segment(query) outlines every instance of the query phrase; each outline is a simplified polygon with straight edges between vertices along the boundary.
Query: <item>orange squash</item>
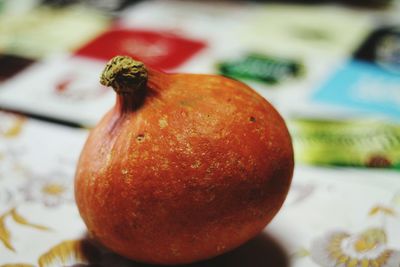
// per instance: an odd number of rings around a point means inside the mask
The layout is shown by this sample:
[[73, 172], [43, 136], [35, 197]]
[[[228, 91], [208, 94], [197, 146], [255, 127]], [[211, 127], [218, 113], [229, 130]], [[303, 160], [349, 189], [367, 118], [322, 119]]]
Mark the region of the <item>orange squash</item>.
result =
[[243, 83], [216, 75], [168, 74], [147, 68], [143, 64], [128, 57], [117, 56], [108, 63], [101, 77], [101, 84], [113, 87], [117, 94], [116, 104], [91, 132], [81, 154], [75, 177], [75, 196], [80, 213], [91, 235], [105, 246], [117, 253], [137, 261], [158, 264], [184, 264], [210, 258], [235, 248], [258, 234], [270, 221], [279, 210], [287, 194], [291, 181], [294, 163], [291, 140], [283, 119], [267, 101]]

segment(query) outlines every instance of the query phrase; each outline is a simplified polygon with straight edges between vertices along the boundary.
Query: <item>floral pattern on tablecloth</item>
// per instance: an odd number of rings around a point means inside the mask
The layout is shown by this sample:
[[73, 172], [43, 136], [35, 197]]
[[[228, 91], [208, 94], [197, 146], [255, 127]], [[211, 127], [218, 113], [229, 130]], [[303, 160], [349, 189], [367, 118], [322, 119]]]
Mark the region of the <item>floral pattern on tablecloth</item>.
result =
[[[366, 223], [370, 226], [357, 232], [350, 232], [346, 230], [332, 229], [327, 230], [324, 234], [313, 239], [309, 249], [303, 247], [296, 252], [293, 256], [296, 258], [311, 257], [312, 261], [322, 267], [400, 267], [400, 249], [391, 247], [388, 243], [388, 239], [398, 239], [393, 227], [390, 226], [389, 221], [395, 221], [396, 227], [400, 226], [398, 217], [400, 209], [400, 194], [398, 190], [394, 194], [389, 203], [385, 205], [381, 204], [375, 205], [371, 207], [366, 215]], [[374, 221], [369, 224], [368, 220]]]
[[31, 201], [43, 203], [42, 204], [47, 207], [56, 207], [63, 204], [68, 203], [72, 204], [74, 200], [73, 195], [73, 185], [70, 179], [65, 179], [66, 177], [59, 173], [55, 172], [56, 173], [51, 173], [47, 176], [43, 177], [33, 177], [25, 182], [19, 189], [21, 195], [24, 199], [24, 201], [31, 202]]
[[[33, 250], [42, 251], [48, 246], [32, 237], [43, 235], [53, 236], [57, 239], [57, 227], [52, 227], [47, 217], [55, 209], [66, 209], [76, 211], [65, 215], [66, 223], [61, 227], [68, 227], [71, 222], [78, 221], [79, 231], [83, 233], [82, 225], [75, 207], [73, 195], [73, 182], [74, 168], [82, 145], [87, 134], [87, 130], [73, 129], [27, 119], [22, 116], [10, 113], [0, 112], [0, 243], [0, 264], [10, 264], [17, 259], [23, 259], [27, 253], [26, 249], [30, 244]], [[37, 259], [40, 254], [30, 257]], [[64, 217], [57, 220], [62, 221]]]
[[400, 266], [400, 250], [392, 249], [388, 246], [388, 240], [387, 227], [386, 223], [388, 218], [397, 216], [396, 208], [398, 193], [396, 193], [392, 199], [391, 204], [386, 206], [382, 205], [373, 206], [368, 213], [368, 217], [379, 216], [380, 226], [368, 228], [358, 233], [351, 233], [339, 230], [327, 232], [324, 236], [314, 239], [311, 245], [310, 251], [310, 255], [314, 262], [324, 267], [334, 267], [338, 266], [349, 267], [362, 267], [366, 266], [377, 267], [396, 267]]
[[[118, 256], [89, 239], [73, 199], [73, 179], [77, 160], [87, 135], [87, 130], [77, 129], [54, 125], [0, 112], [0, 118], [6, 121], [0, 128], [0, 266], [144, 266]], [[398, 267], [400, 263], [399, 253], [400, 249], [400, 181], [397, 173], [386, 171], [370, 172], [363, 170], [308, 168], [297, 166], [290, 192], [284, 206], [264, 232], [278, 242], [259, 249], [281, 248], [293, 267], [373, 267]], [[258, 251], [250, 246], [255, 251], [247, 250], [251, 267], [258, 267], [257, 258], [267, 255], [267, 251], [251, 256]], [[240, 266], [238, 261], [228, 253], [225, 258], [231, 267]], [[200, 263], [194, 266], [218, 266], [219, 260]], [[288, 267], [288, 265], [274, 265], [274, 267]], [[270, 261], [264, 258], [264, 265]]]
[[369, 228], [360, 233], [352, 234], [340, 231], [333, 231], [326, 234], [325, 236], [315, 239], [311, 247], [311, 256], [314, 261], [321, 266], [326, 267], [333, 267], [337, 266], [350, 267], [362, 267], [366, 266], [377, 267], [398, 267], [400, 262], [400, 251], [387, 248], [387, 236], [384, 230], [379, 228]]

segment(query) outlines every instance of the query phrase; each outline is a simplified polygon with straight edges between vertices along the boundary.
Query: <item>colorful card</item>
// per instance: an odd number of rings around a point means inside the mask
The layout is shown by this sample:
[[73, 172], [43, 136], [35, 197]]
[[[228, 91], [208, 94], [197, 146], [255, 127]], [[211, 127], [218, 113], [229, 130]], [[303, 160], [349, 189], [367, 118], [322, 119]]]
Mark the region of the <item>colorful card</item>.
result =
[[357, 110], [365, 111], [367, 115], [384, 115], [394, 120], [400, 121], [400, 75], [390, 73], [375, 65], [356, 60], [351, 60], [337, 71], [313, 96], [312, 100], [325, 103], [352, 108]]
[[9, 16], [25, 14], [29, 12], [40, 4], [41, 0], [15, 0], [11, 1], [5, 0], [0, 0], [0, 16]]
[[76, 57], [63, 57], [50, 59], [33, 65], [15, 77], [2, 84], [0, 92], [0, 107], [23, 112], [29, 114], [35, 115], [58, 120], [71, 124], [76, 124], [88, 127], [95, 125], [105, 112], [113, 106], [115, 99], [115, 95], [112, 89], [100, 85], [99, 81], [99, 77], [104, 67], [105, 62]]
[[390, 72], [394, 72], [400, 75], [400, 58], [399, 54], [400, 48], [400, 26], [388, 26], [386, 27], [382, 27], [375, 29], [361, 45], [358, 49], [354, 54], [354, 58], [360, 60], [369, 62], [377, 65]]
[[400, 122], [400, 61], [399, 57], [400, 45], [400, 28], [391, 27], [387, 28], [379, 29], [371, 34], [355, 54], [355, 57], [338, 69], [336, 73], [321, 86], [313, 95], [312, 100], [318, 102], [336, 105], [363, 111], [369, 115], [383, 116]]
[[[205, 38], [213, 43], [213, 45], [218, 45], [217, 41], [222, 39], [240, 25], [247, 22], [251, 16], [253, 11], [257, 9], [257, 6], [243, 2], [238, 3], [233, 1], [219, 1], [212, 3], [201, 1], [183, 1], [171, 0], [167, 1], [159, 0], [142, 1], [123, 11], [117, 24], [127, 27], [137, 27], [149, 29], [156, 29], [164, 31], [176, 32], [192, 38]], [[235, 46], [235, 43], [224, 44], [220, 43], [220, 46], [225, 46], [228, 50], [230, 46]]]
[[382, 122], [362, 121], [330, 121], [312, 120], [292, 120], [288, 121], [289, 127], [293, 141], [296, 160], [307, 164], [320, 165], [348, 166], [378, 168], [388, 168], [400, 170], [400, 124], [390, 124]]
[[114, 12], [119, 11], [128, 5], [136, 1], [132, 0], [79, 0], [43, 0], [43, 3], [46, 4], [55, 6], [60, 7], [65, 7], [71, 5], [81, 4], [93, 9], [93, 8], [101, 10], [107, 12]]
[[246, 23], [251, 15], [252, 5], [244, 2], [238, 3], [234, 1], [219, 1], [212, 3], [201, 1], [183, 1], [171, 0], [167, 1], [158, 0], [154, 1], [142, 1], [124, 10], [116, 23], [121, 27], [132, 28], [138, 28], [150, 31], [156, 30], [162, 32], [176, 35], [177, 33], [180, 37], [195, 40], [199, 40], [207, 43], [207, 47], [173, 71], [203, 73], [216, 73], [215, 62], [237, 55], [238, 49], [238, 41], [231, 38], [233, 33], [241, 24]]
[[248, 54], [236, 60], [226, 61], [218, 64], [218, 69], [220, 74], [233, 78], [256, 81], [270, 85], [280, 84], [286, 80], [296, 78], [303, 75], [306, 69], [302, 63], [294, 60], [258, 54]]
[[34, 60], [17, 56], [0, 54], [0, 82], [4, 81], [12, 77], [21, 71], [35, 62]]
[[305, 57], [319, 57], [321, 61], [327, 58], [342, 58], [350, 55], [368, 33], [371, 28], [370, 18], [367, 14], [360, 11], [326, 5], [294, 5], [266, 4], [264, 5], [259, 5], [257, 9], [253, 11], [250, 19], [244, 23], [234, 32], [237, 42], [250, 49], [264, 53], [274, 54], [282, 56], [296, 57], [300, 56]]
[[76, 53], [77, 55], [107, 61], [117, 55], [128, 55], [158, 69], [172, 69], [177, 67], [186, 61], [196, 53], [205, 48], [206, 44], [203, 41], [193, 40], [169, 33], [136, 29], [120, 28], [114, 28], [102, 34], [81, 48]]
[[52, 8], [43, 6], [31, 10], [25, 13], [0, 16], [0, 50], [3, 53], [13, 54], [30, 58], [39, 58], [48, 57], [54, 54], [66, 53], [74, 50], [100, 33], [109, 25], [110, 19], [95, 10], [78, 6], [73, 6], [65, 8]]

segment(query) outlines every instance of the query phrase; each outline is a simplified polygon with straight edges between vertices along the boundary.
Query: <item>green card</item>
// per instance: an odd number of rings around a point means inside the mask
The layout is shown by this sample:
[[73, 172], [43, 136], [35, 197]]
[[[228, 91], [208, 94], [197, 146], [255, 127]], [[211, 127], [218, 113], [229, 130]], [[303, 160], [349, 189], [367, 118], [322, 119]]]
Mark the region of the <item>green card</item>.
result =
[[389, 168], [400, 170], [400, 125], [380, 122], [362, 121], [331, 121], [309, 120], [293, 120], [288, 122], [289, 127], [292, 137], [297, 161], [310, 164], [321, 165], [352, 166], [366, 167]]
[[288, 79], [297, 77], [304, 73], [305, 69], [304, 65], [300, 62], [294, 60], [258, 54], [250, 54], [235, 60], [222, 62], [218, 64], [218, 70], [220, 74], [237, 79], [243, 79], [266, 83], [267, 84], [277, 84]]

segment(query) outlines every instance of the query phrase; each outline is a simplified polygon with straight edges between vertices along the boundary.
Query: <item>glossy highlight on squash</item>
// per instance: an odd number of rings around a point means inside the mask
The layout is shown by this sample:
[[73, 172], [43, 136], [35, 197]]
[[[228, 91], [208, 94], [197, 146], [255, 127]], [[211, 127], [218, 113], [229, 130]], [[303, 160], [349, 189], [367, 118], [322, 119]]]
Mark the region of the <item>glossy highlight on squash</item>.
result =
[[113, 87], [117, 94], [115, 105], [91, 132], [82, 151], [77, 168], [75, 180], [75, 195], [78, 208], [91, 236], [116, 253], [137, 261], [156, 264], [183, 264], [211, 258], [235, 248], [257, 235], [271, 220], [279, 210], [287, 194], [291, 182], [294, 164], [291, 140], [283, 119], [265, 99], [243, 83], [217, 75], [183, 74], [167, 74], [148, 68], [142, 63], [125, 56], [117, 56], [108, 63], [102, 75], [101, 82], [105, 85]]

